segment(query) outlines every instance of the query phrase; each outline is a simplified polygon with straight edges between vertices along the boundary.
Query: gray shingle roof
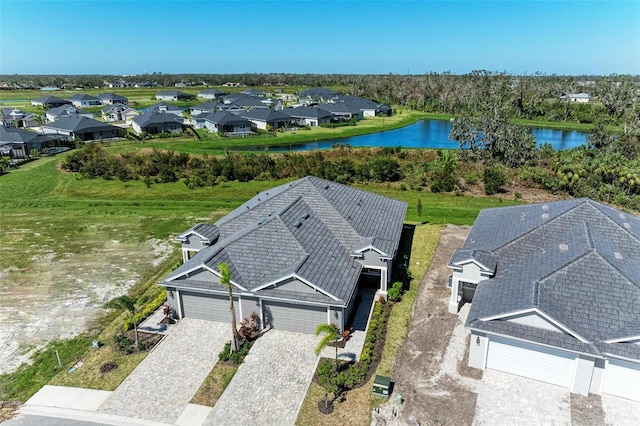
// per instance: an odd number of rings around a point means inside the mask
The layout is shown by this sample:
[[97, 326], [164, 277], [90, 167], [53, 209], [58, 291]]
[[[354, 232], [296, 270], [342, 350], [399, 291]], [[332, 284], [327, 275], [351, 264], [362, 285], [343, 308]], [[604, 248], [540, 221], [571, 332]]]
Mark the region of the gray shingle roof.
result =
[[350, 251], [364, 240], [391, 256], [395, 256], [406, 210], [406, 203], [314, 177], [306, 177], [259, 194], [214, 224], [220, 236], [214, 245], [203, 249], [187, 262], [169, 275], [164, 285], [186, 285], [183, 276], [189, 270], [203, 266], [215, 269], [220, 262], [228, 262], [233, 282], [251, 291], [275, 296], [284, 290], [264, 286], [294, 275], [320, 289], [315, 293], [288, 292], [286, 297], [304, 301], [328, 302], [346, 305], [354, 294], [362, 266], [350, 256]]
[[76, 132], [103, 131], [115, 129], [119, 129], [118, 127], [83, 116], [70, 116], [66, 117], [61, 117], [55, 121], [44, 126], [46, 128], [57, 129]]
[[[496, 277], [479, 282], [467, 322], [468, 326], [488, 331], [495, 331], [496, 327], [503, 327], [502, 332], [513, 330], [497, 323], [512, 323], [500, 320], [483, 320], [491, 317], [504, 316], [523, 310], [536, 310], [586, 340], [593, 349], [601, 346], [604, 341], [640, 335], [640, 261], [640, 219], [588, 199], [580, 199], [551, 203], [483, 210], [478, 217], [461, 251], [481, 249], [491, 253], [497, 260]], [[547, 344], [533, 327], [519, 329], [513, 336]], [[553, 344], [565, 349], [577, 350], [563, 338]]]
[[100, 98], [91, 95], [80, 93], [72, 95], [68, 98], [67, 99], [67, 100], [74, 101], [100, 101]]
[[132, 121], [144, 128], [154, 124], [160, 124], [171, 123], [184, 124], [184, 119], [174, 114], [170, 113], [164, 113], [148, 111], [133, 118]]
[[298, 107], [296, 108], [289, 108], [283, 111], [285, 113], [293, 117], [300, 118], [314, 118], [318, 119], [325, 118], [329, 118], [335, 115], [329, 111], [320, 108], [314, 107]]

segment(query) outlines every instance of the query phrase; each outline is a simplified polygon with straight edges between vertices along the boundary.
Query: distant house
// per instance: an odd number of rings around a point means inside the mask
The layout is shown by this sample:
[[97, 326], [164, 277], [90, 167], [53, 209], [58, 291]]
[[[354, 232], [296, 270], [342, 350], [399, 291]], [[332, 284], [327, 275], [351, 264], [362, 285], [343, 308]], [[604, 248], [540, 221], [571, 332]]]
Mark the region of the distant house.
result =
[[338, 103], [343, 103], [349, 107], [354, 113], [358, 113], [362, 117], [373, 117], [377, 115], [382, 105], [378, 103], [371, 100], [355, 96], [340, 95], [332, 101]]
[[249, 110], [251, 109], [260, 108], [265, 109], [269, 108], [269, 104], [268, 104], [267, 100], [259, 98], [252, 96], [244, 96], [238, 98], [233, 102], [229, 105], [232, 105], [239, 109]]
[[112, 105], [117, 104], [128, 105], [129, 101], [127, 97], [119, 95], [112, 93], [102, 93], [95, 96], [100, 99], [103, 105]]
[[77, 138], [83, 141], [88, 141], [110, 139], [121, 138], [126, 135], [126, 129], [112, 125], [82, 116], [70, 116], [61, 118], [53, 122], [43, 126], [44, 132], [48, 134], [56, 134], [70, 137], [74, 139]]
[[37, 119], [36, 114], [25, 112], [15, 108], [2, 108], [0, 111], [0, 124], [9, 127], [15, 127], [19, 128], [36, 126], [39, 124]]
[[48, 147], [49, 143], [59, 138], [54, 135], [48, 135], [32, 132], [21, 128], [0, 126], [0, 155], [8, 156], [12, 159], [23, 159], [29, 157], [32, 149], [35, 149], [39, 152]]
[[123, 122], [130, 123], [132, 119], [140, 114], [140, 112], [134, 109], [122, 104], [115, 104], [113, 105], [107, 105], [101, 109], [101, 115], [103, 120], [107, 122]]
[[248, 120], [252, 123], [252, 129], [255, 130], [259, 129], [266, 130], [270, 128], [274, 130], [291, 126], [295, 123], [295, 119], [281, 111], [277, 111], [267, 108], [266, 109], [260, 108], [256, 108], [249, 111], [238, 113], [242, 117]]
[[161, 102], [150, 106], [143, 112], [147, 112], [168, 113], [173, 114], [177, 116], [182, 116], [184, 112], [184, 109], [164, 102]]
[[326, 102], [337, 97], [339, 93], [331, 89], [320, 87], [313, 88], [307, 89], [298, 93], [298, 97], [302, 100], [311, 100], [323, 102]]
[[217, 111], [219, 112], [198, 115], [193, 117], [193, 123], [195, 128], [205, 128], [210, 131], [215, 133], [220, 132], [230, 136], [242, 136], [252, 134], [252, 123], [248, 120], [237, 115], [224, 111]]
[[253, 88], [249, 88], [240, 92], [240, 93], [256, 97], [265, 97], [265, 93]]
[[355, 119], [362, 119], [361, 111], [357, 109], [355, 110], [351, 108], [345, 103], [321, 103], [317, 105], [317, 108], [327, 111], [331, 113], [340, 121], [348, 121], [355, 117]]
[[156, 94], [155, 98], [159, 100], [168, 101], [184, 101], [195, 100], [196, 96], [192, 94], [187, 93], [177, 90], [164, 90], [166, 91], [161, 91]]
[[52, 122], [64, 117], [68, 117], [81, 116], [89, 118], [93, 118], [94, 117], [93, 113], [87, 112], [68, 104], [47, 110], [45, 115], [47, 122]]
[[33, 106], [38, 106], [46, 108], [52, 108], [57, 107], [68, 104], [71, 104], [71, 101], [59, 98], [51, 95], [35, 98], [30, 101]]
[[572, 103], [588, 103], [590, 100], [590, 95], [586, 93], [578, 93], [576, 94], [568, 94], [563, 98], [565, 99]]
[[289, 108], [283, 111], [285, 113], [289, 115], [296, 120], [296, 124], [299, 126], [309, 126], [314, 127], [323, 124], [328, 124], [335, 119], [335, 114], [317, 107], [299, 107], [297, 108]]
[[462, 248], [455, 251], [448, 264], [452, 270], [449, 312], [456, 313], [461, 303], [472, 302], [465, 327], [470, 330], [469, 365], [481, 369], [492, 369], [557, 385], [579, 394], [609, 394], [640, 402], [640, 233], [640, 218], [585, 198], [546, 203], [487, 209], [480, 212]]
[[148, 134], [171, 133], [180, 133], [184, 131], [185, 127], [184, 119], [172, 113], [148, 111], [131, 119], [131, 124], [134, 131], [139, 134], [148, 133]]
[[205, 89], [198, 92], [198, 97], [205, 99], [215, 99], [220, 98], [228, 94], [226, 92], [215, 89]]
[[98, 106], [102, 105], [102, 100], [94, 96], [86, 94], [75, 94], [68, 98], [67, 99], [76, 107], [89, 107]]
[[206, 102], [199, 104], [189, 108], [190, 113], [193, 115], [197, 115], [215, 112], [219, 110], [224, 108], [225, 104], [218, 101], [211, 100]]

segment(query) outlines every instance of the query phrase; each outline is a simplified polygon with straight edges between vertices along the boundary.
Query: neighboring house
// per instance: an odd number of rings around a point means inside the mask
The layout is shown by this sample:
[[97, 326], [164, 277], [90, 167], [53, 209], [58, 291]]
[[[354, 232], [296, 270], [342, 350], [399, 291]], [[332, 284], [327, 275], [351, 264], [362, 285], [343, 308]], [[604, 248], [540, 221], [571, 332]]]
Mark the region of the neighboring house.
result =
[[307, 89], [298, 93], [299, 99], [304, 100], [326, 102], [337, 97], [340, 94], [331, 89], [320, 87], [313, 88]]
[[242, 93], [232, 93], [222, 97], [222, 101], [226, 104], [235, 104], [238, 102], [243, 102], [251, 104], [258, 104], [258, 102], [262, 102], [262, 99], [255, 96], [250, 95]]
[[59, 98], [51, 95], [35, 98], [30, 101], [33, 106], [40, 106], [46, 108], [53, 108], [68, 104], [71, 104], [71, 101]]
[[219, 110], [224, 109], [225, 105], [224, 103], [212, 100], [199, 104], [189, 108], [190, 113], [194, 116], [197, 115], [215, 112]]
[[121, 138], [126, 135], [126, 129], [112, 125], [82, 116], [70, 116], [59, 118], [53, 122], [43, 126], [44, 132], [48, 134], [55, 134], [67, 136], [73, 139], [77, 138], [83, 141], [88, 141], [108, 139]]
[[328, 124], [336, 118], [331, 112], [315, 107], [299, 107], [297, 108], [291, 108], [284, 110], [284, 112], [294, 118], [298, 126], [309, 126], [314, 127], [323, 124]]
[[15, 108], [2, 108], [0, 111], [0, 124], [9, 127], [16, 127], [21, 128], [38, 126], [39, 124], [36, 114], [25, 112]]
[[322, 103], [317, 105], [318, 108], [329, 112], [335, 116], [339, 121], [348, 121], [354, 118], [358, 120], [363, 118], [359, 109], [354, 110], [344, 103]]
[[585, 93], [579, 93], [575, 94], [567, 94], [561, 97], [561, 99], [566, 100], [572, 103], [588, 103], [590, 100], [590, 95]]
[[355, 96], [341, 95], [331, 101], [335, 103], [342, 103], [348, 106], [348, 107], [354, 114], [358, 113], [360, 117], [373, 117], [378, 115], [382, 115], [384, 110], [384, 115], [390, 115], [391, 109], [388, 105], [378, 103], [371, 100]]
[[198, 92], [198, 97], [205, 99], [215, 99], [220, 98], [226, 95], [227, 95], [227, 93], [216, 89], [205, 89]]
[[148, 111], [131, 119], [131, 124], [134, 131], [139, 134], [146, 133], [150, 134], [169, 133], [182, 133], [185, 129], [184, 119], [174, 114]]
[[246, 111], [253, 109], [266, 109], [270, 107], [268, 103], [265, 99], [250, 96], [246, 96], [237, 99], [232, 103], [228, 106], [233, 106], [237, 109], [241, 109]]
[[[396, 255], [403, 227], [406, 203], [314, 177], [306, 177], [261, 193], [213, 224], [198, 224], [177, 237], [182, 243], [184, 264], [169, 274], [160, 284], [167, 288], [168, 302], [180, 318], [189, 317], [229, 323], [229, 305], [228, 290], [220, 284], [218, 264], [225, 261], [229, 266], [238, 321], [257, 312], [263, 326], [312, 334], [320, 323], [335, 323], [340, 330], [344, 330], [360, 299], [357, 295], [363, 287], [371, 285], [384, 296], [391, 281], [392, 262]], [[370, 280], [361, 279], [365, 274]]]
[[242, 94], [243, 94], [255, 97], [259, 97], [261, 98], [266, 96], [265, 93], [253, 88], [249, 88], [239, 92]]
[[240, 112], [238, 115], [249, 120], [252, 124], [253, 130], [259, 129], [264, 130], [270, 129], [275, 130], [291, 126], [295, 124], [295, 119], [281, 111], [277, 111], [267, 108], [257, 108], [244, 112]]
[[161, 91], [156, 94], [155, 98], [159, 100], [170, 101], [184, 101], [195, 100], [196, 96], [192, 94], [187, 93], [177, 90], [164, 90], [166, 91]]
[[65, 105], [53, 108], [47, 110], [45, 115], [47, 122], [52, 122], [64, 117], [71, 117], [80, 116], [90, 118], [94, 118], [94, 114], [82, 110], [72, 105]]
[[222, 132], [230, 136], [244, 136], [252, 133], [252, 126], [250, 121], [239, 116], [225, 111], [217, 111], [219, 112], [198, 115], [193, 117], [193, 123], [195, 128], [205, 128], [213, 133]]
[[469, 365], [481, 369], [491, 368], [565, 387], [572, 392], [582, 394], [610, 394], [640, 402], [640, 263], [640, 218], [587, 199], [577, 199], [557, 202], [481, 210], [462, 248], [454, 253], [448, 265], [453, 271], [449, 312], [457, 312], [459, 304], [468, 301], [472, 302], [466, 325], [471, 331]]
[[127, 97], [119, 95], [112, 93], [102, 93], [95, 96], [100, 99], [103, 105], [112, 105], [117, 104], [128, 105], [129, 101]]
[[159, 102], [161, 103], [154, 104], [148, 107], [144, 112], [149, 112], [168, 113], [173, 114], [177, 116], [182, 116], [184, 112], [184, 109], [179, 107], [174, 106], [165, 102]]
[[32, 149], [36, 149], [40, 152], [51, 145], [57, 145], [53, 142], [59, 138], [53, 135], [46, 135], [29, 131], [21, 128], [0, 126], [0, 155], [4, 155], [8, 156], [12, 159], [24, 159], [29, 157]]
[[102, 119], [107, 122], [125, 122], [130, 124], [131, 120], [136, 116], [141, 115], [139, 111], [122, 104], [115, 104], [113, 105], [108, 105], [102, 108], [101, 113]]
[[67, 99], [76, 107], [87, 107], [100, 106], [103, 104], [101, 99], [97, 97], [86, 94], [75, 94], [68, 98]]

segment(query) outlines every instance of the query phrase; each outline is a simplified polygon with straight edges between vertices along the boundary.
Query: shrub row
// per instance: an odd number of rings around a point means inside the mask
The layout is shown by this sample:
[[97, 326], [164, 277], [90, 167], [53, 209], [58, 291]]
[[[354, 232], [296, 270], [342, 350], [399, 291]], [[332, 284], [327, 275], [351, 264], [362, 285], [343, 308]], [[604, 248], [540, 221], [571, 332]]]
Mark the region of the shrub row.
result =
[[231, 342], [227, 341], [222, 351], [218, 356], [220, 361], [230, 362], [235, 365], [241, 364], [248, 353], [252, 345], [252, 343], [246, 340], [240, 347], [238, 351], [231, 351]]
[[[166, 292], [162, 291], [150, 302], [144, 307], [142, 311], [135, 314], [135, 323], [138, 325], [157, 310], [161, 306], [165, 303], [167, 299]], [[133, 321], [129, 316], [125, 321], [123, 327], [125, 331], [129, 330], [133, 328]]]

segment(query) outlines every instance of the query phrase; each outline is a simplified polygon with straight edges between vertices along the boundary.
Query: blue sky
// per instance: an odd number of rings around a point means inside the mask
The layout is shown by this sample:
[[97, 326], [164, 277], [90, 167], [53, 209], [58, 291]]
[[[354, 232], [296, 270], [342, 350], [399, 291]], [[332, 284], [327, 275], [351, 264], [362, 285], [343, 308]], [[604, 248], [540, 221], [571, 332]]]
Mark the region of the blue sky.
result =
[[448, 71], [460, 74], [480, 69], [530, 74], [538, 71], [547, 74], [640, 74], [640, 1], [390, 1], [242, 1], [170, 1], [166, 0], [56, 1], [0, 0], [0, 74], [139, 74], [144, 72], [183, 73], [291, 73], [418, 74]]

